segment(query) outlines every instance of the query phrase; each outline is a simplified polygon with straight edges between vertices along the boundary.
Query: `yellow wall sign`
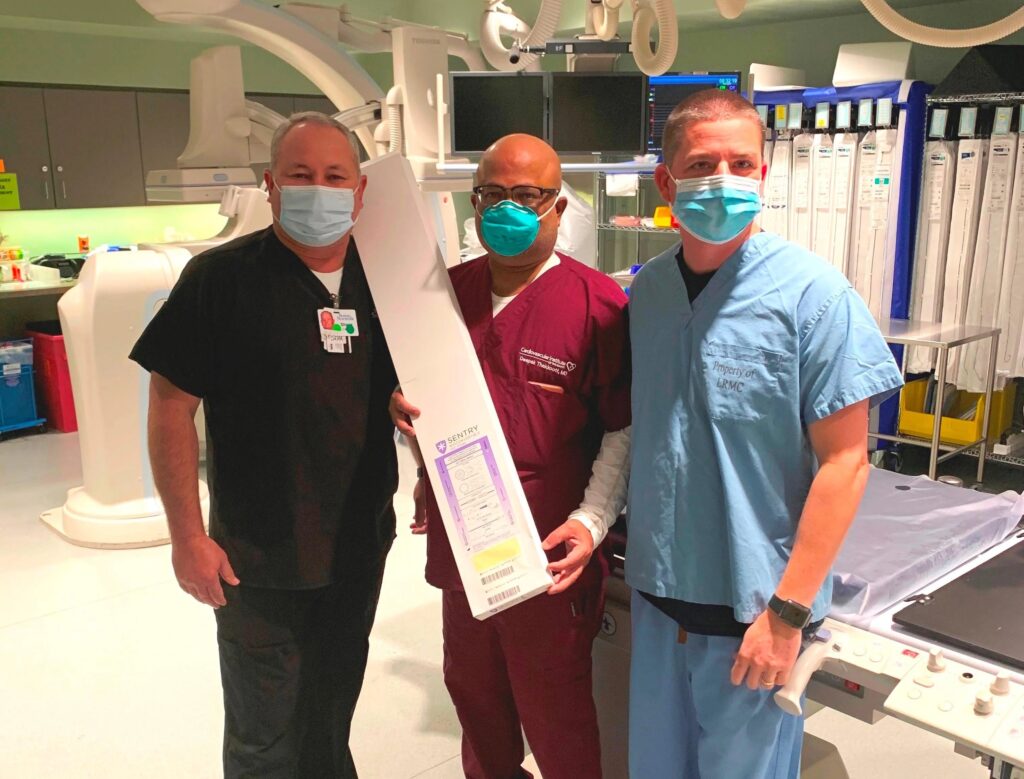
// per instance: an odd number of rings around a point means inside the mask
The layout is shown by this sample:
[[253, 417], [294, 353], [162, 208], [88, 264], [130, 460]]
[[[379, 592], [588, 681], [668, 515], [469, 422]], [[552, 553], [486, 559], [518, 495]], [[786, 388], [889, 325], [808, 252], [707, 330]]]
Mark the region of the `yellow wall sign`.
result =
[[17, 175], [13, 173], [2, 173], [0, 176], [0, 211], [20, 209], [20, 199], [17, 179]]

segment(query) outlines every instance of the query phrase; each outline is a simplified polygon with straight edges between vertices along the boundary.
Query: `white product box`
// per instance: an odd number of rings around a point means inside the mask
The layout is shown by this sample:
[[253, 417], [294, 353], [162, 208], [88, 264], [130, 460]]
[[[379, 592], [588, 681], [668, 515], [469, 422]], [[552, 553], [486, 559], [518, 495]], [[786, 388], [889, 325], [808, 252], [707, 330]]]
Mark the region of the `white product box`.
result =
[[423, 412], [414, 427], [473, 615], [481, 620], [545, 591], [552, 583], [547, 560], [470, 338], [451, 286], [435, 235], [434, 223], [408, 162], [397, 154], [390, 154], [363, 165], [368, 181], [363, 208], [353, 232], [405, 397]]

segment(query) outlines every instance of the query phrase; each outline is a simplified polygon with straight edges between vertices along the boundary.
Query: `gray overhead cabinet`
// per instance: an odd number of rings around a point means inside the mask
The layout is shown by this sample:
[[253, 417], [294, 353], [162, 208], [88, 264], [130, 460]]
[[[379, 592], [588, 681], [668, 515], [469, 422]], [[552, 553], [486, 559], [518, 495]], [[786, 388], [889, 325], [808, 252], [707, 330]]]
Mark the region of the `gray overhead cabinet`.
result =
[[245, 98], [260, 103], [286, 118], [296, 111], [295, 104], [295, 97], [291, 95], [256, 93], [247, 93]]
[[[184, 150], [189, 138], [189, 94], [184, 91], [0, 85], [0, 156], [8, 172], [17, 173], [21, 209], [78, 208], [145, 205], [145, 174], [149, 171], [175, 168], [178, 155]], [[287, 117], [295, 111], [318, 110], [333, 114], [334, 107], [325, 97], [255, 93], [247, 96]], [[251, 166], [261, 182], [265, 163]]]
[[144, 204], [144, 196], [135, 91], [122, 90], [78, 89], [22, 86], [0, 86], [0, 155], [8, 172], [17, 174], [21, 209], [76, 208]]
[[4, 160], [6, 171], [17, 175], [21, 209], [42, 209], [55, 207], [55, 200], [42, 88], [0, 86], [0, 159]]
[[57, 205], [62, 208], [78, 208], [145, 205], [145, 196], [135, 91], [119, 90], [68, 89], [44, 88], [44, 99]]
[[136, 94], [143, 173], [147, 174], [151, 171], [177, 168], [177, 158], [185, 149], [189, 136], [189, 96], [187, 92], [158, 92], [140, 91]]
[[316, 111], [330, 115], [337, 113], [337, 110], [328, 98], [321, 96], [295, 96], [295, 112]]

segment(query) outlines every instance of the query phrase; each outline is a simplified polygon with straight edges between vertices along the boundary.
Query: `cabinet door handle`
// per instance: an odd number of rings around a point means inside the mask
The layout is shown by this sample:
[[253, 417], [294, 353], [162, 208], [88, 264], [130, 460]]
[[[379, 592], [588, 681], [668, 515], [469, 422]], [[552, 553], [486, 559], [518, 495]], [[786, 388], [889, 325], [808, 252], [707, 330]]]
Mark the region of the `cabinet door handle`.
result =
[[[49, 177], [48, 175], [44, 175], [43, 179], [42, 178], [43, 188], [44, 200], [49, 201], [50, 198], [48, 182]], [[43, 174], [47, 174], [49, 173], [49, 168], [46, 164], [40, 167]]]
[[67, 198], [66, 185], [64, 181], [62, 180], [61, 182], [63, 199], [66, 200]]

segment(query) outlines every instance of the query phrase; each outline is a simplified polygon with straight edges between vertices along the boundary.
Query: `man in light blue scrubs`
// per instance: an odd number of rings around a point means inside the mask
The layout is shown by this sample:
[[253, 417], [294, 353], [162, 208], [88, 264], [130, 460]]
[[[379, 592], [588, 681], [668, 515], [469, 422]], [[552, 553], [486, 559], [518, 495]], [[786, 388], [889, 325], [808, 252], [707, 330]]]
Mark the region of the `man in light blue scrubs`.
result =
[[762, 156], [763, 128], [755, 108], [734, 93], [710, 90], [688, 97], [668, 118], [663, 137], [664, 161], [654, 173], [658, 187], [680, 224], [681, 244], [648, 262], [633, 281], [630, 310], [633, 357], [633, 430], [626, 577], [634, 591], [630, 723], [630, 774], [633, 779], [771, 779], [798, 776], [803, 722], [775, 706], [771, 696], [786, 680], [804, 640], [828, 613], [831, 596], [830, 568], [854, 516], [868, 478], [867, 441], [869, 408], [900, 388], [902, 376], [871, 315], [848, 281], [823, 259], [756, 226], [766, 168]]

